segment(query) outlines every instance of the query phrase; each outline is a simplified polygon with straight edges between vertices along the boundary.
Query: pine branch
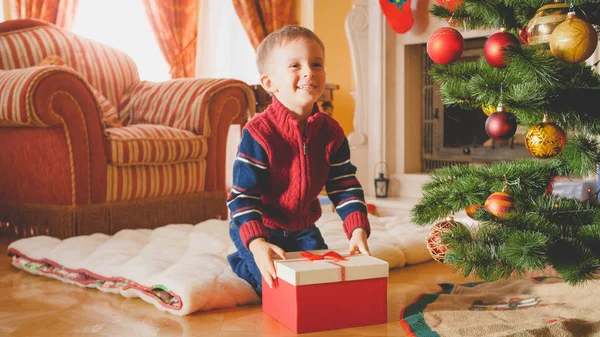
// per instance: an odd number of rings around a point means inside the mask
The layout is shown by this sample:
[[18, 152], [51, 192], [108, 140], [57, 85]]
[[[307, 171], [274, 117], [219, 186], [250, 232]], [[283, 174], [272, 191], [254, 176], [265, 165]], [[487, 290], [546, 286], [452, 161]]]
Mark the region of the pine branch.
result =
[[[545, 114], [568, 134], [567, 144], [560, 155], [548, 160], [524, 159], [475, 167], [463, 165], [439, 169], [431, 173], [431, 181], [423, 186], [423, 200], [412, 209], [413, 222], [420, 224], [429, 224], [472, 205], [483, 205], [488, 196], [503, 189], [514, 198], [513, 209], [501, 218], [480, 207], [473, 216], [479, 222], [477, 228], [457, 227], [441, 239], [450, 247], [445, 256], [445, 261], [466, 276], [476, 275], [485, 280], [495, 280], [521, 274], [528, 270], [539, 270], [552, 266], [569, 284], [577, 284], [600, 274], [600, 209], [590, 200], [584, 201], [547, 196], [549, 183], [557, 176], [587, 176], [596, 173], [600, 157], [600, 109], [600, 76], [588, 64], [566, 64], [556, 59], [545, 45], [527, 46], [510, 46], [507, 50], [507, 67], [500, 69], [490, 66], [483, 57], [473, 62], [460, 62], [432, 67], [430, 74], [439, 85], [444, 104], [471, 111], [477, 110], [484, 104], [502, 103], [516, 115], [520, 124], [529, 125], [540, 123]], [[432, 6], [431, 13], [440, 18], [452, 18], [452, 23], [459, 23], [465, 29], [505, 28], [514, 35], [529, 22], [539, 8], [555, 1], [551, 0], [464, 0], [453, 13], [440, 6]], [[575, 6], [586, 13], [587, 20], [600, 30], [600, 0], [574, 0]]]

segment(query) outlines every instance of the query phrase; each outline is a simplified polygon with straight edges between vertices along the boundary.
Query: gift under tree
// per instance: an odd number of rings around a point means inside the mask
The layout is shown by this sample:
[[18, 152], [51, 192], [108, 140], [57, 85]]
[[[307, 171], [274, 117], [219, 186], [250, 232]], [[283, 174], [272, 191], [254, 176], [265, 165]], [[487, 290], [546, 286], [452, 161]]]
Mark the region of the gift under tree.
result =
[[[430, 73], [439, 84], [444, 105], [460, 107], [466, 111], [483, 110], [489, 115], [485, 125], [486, 132], [492, 139], [509, 139], [516, 133], [518, 123], [527, 127], [525, 145], [533, 157], [481, 166], [460, 165], [439, 169], [431, 173], [431, 181], [423, 187], [423, 199], [413, 210], [413, 220], [420, 224], [434, 224], [428, 240], [431, 253], [435, 259], [452, 265], [465, 275], [476, 275], [486, 280], [493, 280], [551, 267], [567, 282], [575, 284], [594, 277], [600, 272], [600, 208], [591, 200], [561, 199], [552, 195], [552, 181], [559, 176], [573, 176], [586, 177], [596, 173], [600, 159], [600, 77], [586, 61], [595, 51], [598, 38], [597, 29], [600, 22], [600, 0], [564, 2], [529, 0], [475, 0], [453, 1], [439, 0], [430, 10], [433, 15], [448, 21], [452, 27], [442, 28], [431, 35], [427, 45], [428, 54], [436, 64]], [[461, 30], [488, 29], [492, 31], [484, 46], [484, 54], [478, 61], [458, 62], [464, 47]], [[447, 217], [462, 210], [477, 221], [477, 225], [469, 228]], [[596, 191], [589, 191], [592, 198]]]

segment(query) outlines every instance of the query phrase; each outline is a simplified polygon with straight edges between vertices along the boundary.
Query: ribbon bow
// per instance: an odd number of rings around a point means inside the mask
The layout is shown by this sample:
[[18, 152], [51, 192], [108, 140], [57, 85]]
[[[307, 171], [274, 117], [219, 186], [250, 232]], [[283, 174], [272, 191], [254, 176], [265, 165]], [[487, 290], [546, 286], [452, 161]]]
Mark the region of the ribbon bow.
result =
[[305, 251], [300, 254], [300, 255], [307, 258], [311, 261], [322, 260], [346, 261], [348, 260], [338, 253], [333, 251], [326, 252], [325, 254], [319, 255], [321, 254], [316, 254]]

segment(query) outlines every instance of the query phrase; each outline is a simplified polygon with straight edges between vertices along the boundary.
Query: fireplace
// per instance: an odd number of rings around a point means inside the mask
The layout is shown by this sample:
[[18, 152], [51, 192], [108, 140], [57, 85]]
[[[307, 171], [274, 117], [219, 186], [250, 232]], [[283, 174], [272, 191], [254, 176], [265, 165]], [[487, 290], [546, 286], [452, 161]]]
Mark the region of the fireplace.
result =
[[[485, 130], [485, 124], [487, 117], [480, 108], [470, 112], [454, 107], [444, 107], [439, 91], [439, 85], [435, 83], [429, 74], [431, 68], [434, 64], [427, 54], [425, 44], [420, 46], [421, 57], [422, 91], [421, 121], [422, 143], [421, 168], [422, 172], [428, 172], [441, 167], [464, 163], [481, 164], [530, 156], [523, 143], [522, 126], [511, 139], [504, 141], [495, 141], [489, 138]], [[459, 61], [473, 61], [478, 59], [483, 53], [484, 38], [465, 39], [465, 50]]]

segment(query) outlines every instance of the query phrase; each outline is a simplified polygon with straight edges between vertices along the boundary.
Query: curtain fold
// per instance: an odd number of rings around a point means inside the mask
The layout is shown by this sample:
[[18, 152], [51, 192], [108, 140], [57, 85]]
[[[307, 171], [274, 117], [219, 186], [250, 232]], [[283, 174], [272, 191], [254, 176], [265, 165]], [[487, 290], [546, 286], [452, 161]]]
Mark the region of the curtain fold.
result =
[[198, 31], [198, 20], [199, 0], [143, 0], [144, 7], [154, 34], [162, 53], [169, 65], [171, 78], [186, 78], [195, 76], [196, 52], [197, 37]]
[[80, 0], [9, 0], [10, 18], [13, 19], [30, 18], [43, 20], [55, 24], [60, 27], [68, 29], [71, 29], [76, 14], [76, 10]]
[[232, 0], [237, 14], [255, 50], [262, 40], [269, 34], [286, 25], [292, 24], [293, 18], [292, 6], [293, 2], [289, 0]]

